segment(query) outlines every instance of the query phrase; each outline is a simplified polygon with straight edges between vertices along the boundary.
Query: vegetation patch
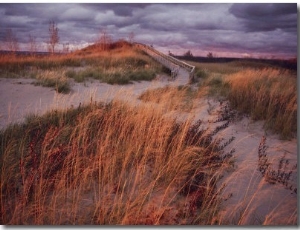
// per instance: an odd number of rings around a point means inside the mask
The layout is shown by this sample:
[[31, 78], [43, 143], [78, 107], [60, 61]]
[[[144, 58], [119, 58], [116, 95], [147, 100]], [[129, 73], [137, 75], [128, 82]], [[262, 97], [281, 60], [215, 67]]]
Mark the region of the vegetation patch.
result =
[[243, 112], [250, 114], [253, 120], [265, 120], [265, 127], [274, 131], [275, 132], [280, 134], [282, 138], [286, 139], [295, 136], [297, 131], [297, 94], [296, 96], [297, 88], [297, 79], [289, 71], [285, 71], [273, 69], [265, 69], [261, 70], [247, 70], [234, 74], [227, 78], [226, 82], [229, 84], [230, 89], [227, 97], [233, 107]]
[[197, 92], [191, 89], [192, 88], [187, 86], [171, 87], [167, 86], [167, 87], [155, 89], [148, 90], [142, 94], [140, 95], [139, 99], [143, 101], [150, 101], [156, 103], [157, 103], [163, 106], [168, 110], [176, 110], [188, 112], [192, 110], [195, 97], [196, 97]]
[[55, 90], [59, 93], [66, 93], [70, 92], [70, 84], [68, 78], [66, 77], [64, 72], [50, 71], [41, 71], [37, 73], [36, 77], [37, 81], [33, 84], [38, 85], [40, 85], [46, 87], [50, 87], [55, 88]]
[[30, 116], [24, 124], [14, 125], [0, 132], [1, 204], [0, 221], [4, 224], [141, 224], [213, 224], [219, 208], [220, 198], [216, 184], [222, 173], [228, 159], [223, 157], [217, 141], [213, 141], [212, 135], [200, 128], [201, 122], [193, 123], [189, 121], [177, 124], [174, 119], [165, 119], [157, 109], [146, 107], [132, 107], [116, 102], [106, 104], [93, 104], [63, 111], [52, 111], [40, 117]]
[[70, 70], [66, 72], [66, 76], [70, 78], [72, 78], [77, 82], [83, 82], [91, 78], [94, 79], [110, 84], [128, 84], [133, 82], [131, 81], [142, 81], [140, 80], [150, 81], [154, 79], [156, 75], [154, 71], [153, 70], [137, 69], [129, 70], [131, 69], [123, 69], [122, 67], [111, 69], [105, 69], [98, 67], [91, 67], [78, 71]]
[[235, 61], [227, 63], [192, 63], [197, 66], [196, 73], [199, 83], [198, 95], [204, 95], [214, 97], [221, 101], [228, 100], [232, 108], [244, 113], [249, 114], [253, 120], [265, 120], [265, 129], [279, 134], [282, 139], [289, 139], [296, 136], [297, 128], [297, 102], [296, 89], [297, 81], [295, 70], [289, 70], [279, 67], [271, 68], [269, 63], [249, 61]]
[[[58, 73], [65, 72], [67, 77], [72, 78], [77, 82], [83, 82], [89, 78], [97, 79], [110, 84], [128, 84], [134, 81], [139, 81], [143, 80], [150, 81], [155, 78], [156, 73], [165, 73], [166, 71], [163, 66], [152, 59], [143, 52], [135, 48], [127, 42], [117, 42], [111, 44], [109, 48], [104, 50], [99, 48], [97, 44], [93, 45], [82, 50], [67, 54], [55, 55], [35, 56], [27, 55], [22, 56], [10, 55], [4, 55], [0, 56], [0, 77], [6, 77], [11, 78], [24, 77], [35, 78], [37, 72], [45, 71], [45, 75], [48, 75], [47, 71], [57, 71]], [[56, 81], [55, 83], [42, 80], [39, 84], [52, 87], [57, 85]], [[58, 85], [58, 92], [63, 92], [67, 91], [65, 83], [62, 86]]]

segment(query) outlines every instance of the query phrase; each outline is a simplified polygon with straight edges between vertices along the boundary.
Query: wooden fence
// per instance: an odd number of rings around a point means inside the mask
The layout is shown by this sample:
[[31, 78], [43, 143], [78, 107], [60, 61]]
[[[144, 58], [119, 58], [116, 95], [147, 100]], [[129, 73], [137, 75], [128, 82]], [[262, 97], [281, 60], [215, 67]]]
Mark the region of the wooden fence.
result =
[[173, 57], [162, 53], [150, 46], [140, 43], [134, 43], [134, 45], [145, 51], [145, 52], [156, 60], [163, 64], [166, 67], [171, 70], [171, 74], [172, 78], [174, 78], [178, 75], [180, 68], [180, 67], [185, 69], [185, 70], [189, 72], [189, 79], [191, 83], [194, 79], [195, 66], [193, 66]]

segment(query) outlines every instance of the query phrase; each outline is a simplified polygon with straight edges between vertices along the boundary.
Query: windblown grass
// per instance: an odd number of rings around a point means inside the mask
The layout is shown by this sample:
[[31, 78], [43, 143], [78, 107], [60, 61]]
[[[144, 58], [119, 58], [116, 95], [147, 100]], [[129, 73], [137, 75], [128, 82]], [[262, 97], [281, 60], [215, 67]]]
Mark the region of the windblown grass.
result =
[[267, 69], [247, 69], [231, 74], [220, 74], [208, 72], [206, 77], [201, 79], [199, 86], [199, 94], [217, 97], [220, 101], [229, 100], [231, 107], [238, 110], [243, 113], [249, 114], [253, 120], [264, 120], [266, 129], [279, 134], [283, 140], [295, 137], [297, 130], [297, 101], [296, 90], [297, 80], [294, 73], [290, 71], [281, 69], [265, 68]]
[[167, 86], [167, 87], [155, 89], [148, 90], [141, 94], [139, 98], [143, 101], [150, 101], [156, 103], [165, 105], [166, 109], [169, 110], [176, 110], [188, 112], [193, 108], [193, 99], [194, 99], [196, 95], [196, 91], [194, 91], [189, 87], [181, 87], [183, 86], [177, 87], [171, 87]]
[[216, 186], [227, 159], [220, 156], [217, 143], [204, 131], [200, 129], [201, 121], [194, 123], [188, 121], [176, 124], [175, 119], [165, 118], [159, 109], [146, 106], [133, 107], [116, 102], [105, 104], [93, 104], [63, 111], [52, 111], [41, 117], [32, 116], [28, 118], [26, 123], [12, 126], [0, 132], [0, 164], [1, 170], [0, 223], [5, 224], [143, 224], [213, 224], [217, 215], [220, 200]]
[[296, 79], [287, 71], [283, 71], [272, 69], [265, 69], [261, 70], [247, 70], [231, 75], [227, 80], [230, 89], [227, 97], [233, 107], [243, 112], [250, 114], [251, 118], [255, 120], [265, 120], [265, 127], [274, 131], [280, 134], [282, 138], [286, 138], [293, 137], [297, 131], [297, 84]]

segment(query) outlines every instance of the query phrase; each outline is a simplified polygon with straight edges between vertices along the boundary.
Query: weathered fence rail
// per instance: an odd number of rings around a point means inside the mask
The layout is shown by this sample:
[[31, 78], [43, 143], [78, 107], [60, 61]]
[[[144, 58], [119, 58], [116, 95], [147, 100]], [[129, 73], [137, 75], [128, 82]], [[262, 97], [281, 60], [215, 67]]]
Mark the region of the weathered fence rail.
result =
[[178, 75], [180, 67], [185, 69], [185, 70], [189, 72], [189, 80], [192, 82], [194, 79], [195, 66], [193, 66], [182, 61], [173, 57], [162, 53], [150, 46], [140, 43], [134, 43], [136, 46], [143, 50], [149, 55], [161, 63], [169, 69], [171, 70], [171, 74], [174, 79], [177, 75]]

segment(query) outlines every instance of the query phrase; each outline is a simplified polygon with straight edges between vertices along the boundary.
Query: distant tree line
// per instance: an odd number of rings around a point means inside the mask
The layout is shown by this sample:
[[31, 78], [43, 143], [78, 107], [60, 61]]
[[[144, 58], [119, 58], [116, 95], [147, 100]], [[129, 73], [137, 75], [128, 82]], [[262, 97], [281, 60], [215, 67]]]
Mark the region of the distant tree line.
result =
[[[194, 55], [192, 54], [191, 50], [189, 50], [185, 52], [182, 56], [183, 57], [189, 59], [193, 59]], [[211, 52], [208, 52], [206, 57], [209, 59], [215, 58], [217, 56]], [[169, 55], [171, 56], [175, 56], [174, 57], [176, 56], [169, 51]]]

